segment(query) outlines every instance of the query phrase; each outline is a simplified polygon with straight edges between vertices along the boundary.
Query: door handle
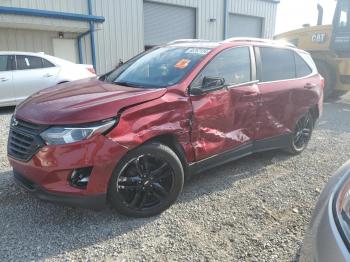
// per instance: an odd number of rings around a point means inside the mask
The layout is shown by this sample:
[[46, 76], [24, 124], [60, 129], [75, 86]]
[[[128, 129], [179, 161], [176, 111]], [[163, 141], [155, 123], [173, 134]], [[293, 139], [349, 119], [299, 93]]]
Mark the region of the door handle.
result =
[[49, 73], [46, 74], [42, 76], [44, 77], [48, 77], [46, 78], [51, 77], [53, 76], [53, 75]]
[[0, 79], [1, 82], [5, 82], [9, 80], [8, 78], [2, 77]]
[[305, 89], [309, 89], [309, 90], [317, 87], [317, 85], [309, 83], [307, 83], [304, 87]]
[[258, 95], [258, 93], [254, 92], [249, 92], [245, 93], [241, 96], [244, 97], [257, 97]]

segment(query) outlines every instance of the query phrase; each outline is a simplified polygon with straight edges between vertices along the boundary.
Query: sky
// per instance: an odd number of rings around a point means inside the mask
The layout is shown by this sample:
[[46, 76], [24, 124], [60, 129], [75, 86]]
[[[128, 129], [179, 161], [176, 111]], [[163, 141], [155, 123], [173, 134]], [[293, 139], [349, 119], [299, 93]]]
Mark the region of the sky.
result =
[[324, 9], [324, 13], [323, 24], [331, 24], [334, 13], [336, 2], [335, 0], [281, 0], [277, 10], [276, 34], [288, 31], [295, 29], [301, 28], [303, 24], [317, 25], [317, 18], [318, 14], [317, 9], [317, 4], [320, 3]]

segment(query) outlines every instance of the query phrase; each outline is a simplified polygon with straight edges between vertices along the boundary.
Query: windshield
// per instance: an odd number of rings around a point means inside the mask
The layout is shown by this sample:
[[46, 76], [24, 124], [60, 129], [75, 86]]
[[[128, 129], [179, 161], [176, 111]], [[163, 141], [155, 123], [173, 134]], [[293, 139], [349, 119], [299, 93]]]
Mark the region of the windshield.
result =
[[178, 47], [173, 47], [161, 47], [142, 54], [134, 58], [115, 70], [105, 77], [106, 82], [135, 87], [152, 88], [160, 88], [174, 85], [180, 82], [211, 50], [210, 48]]

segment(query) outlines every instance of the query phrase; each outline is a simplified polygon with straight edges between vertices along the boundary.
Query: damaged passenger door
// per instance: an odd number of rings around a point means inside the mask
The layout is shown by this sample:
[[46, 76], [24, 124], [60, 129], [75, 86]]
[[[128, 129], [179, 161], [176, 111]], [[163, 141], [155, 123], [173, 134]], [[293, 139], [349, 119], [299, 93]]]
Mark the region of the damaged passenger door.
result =
[[[227, 49], [215, 56], [199, 74], [192, 83], [190, 87], [191, 100], [193, 108], [192, 131], [192, 144], [195, 151], [196, 161], [198, 161], [221, 153], [239, 151], [243, 154], [251, 152], [256, 129], [257, 104], [259, 99], [259, 91], [255, 79], [256, 71], [254, 53], [252, 48], [244, 46]], [[208, 81], [213, 84], [208, 89]]]

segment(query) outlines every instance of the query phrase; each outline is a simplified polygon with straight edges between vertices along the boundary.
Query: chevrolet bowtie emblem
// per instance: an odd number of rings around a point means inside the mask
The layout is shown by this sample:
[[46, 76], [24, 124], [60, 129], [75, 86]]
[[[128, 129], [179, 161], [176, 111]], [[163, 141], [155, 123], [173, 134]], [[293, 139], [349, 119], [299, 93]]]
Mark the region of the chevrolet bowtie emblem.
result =
[[15, 119], [13, 119], [12, 126], [17, 126], [18, 125], [18, 121]]

